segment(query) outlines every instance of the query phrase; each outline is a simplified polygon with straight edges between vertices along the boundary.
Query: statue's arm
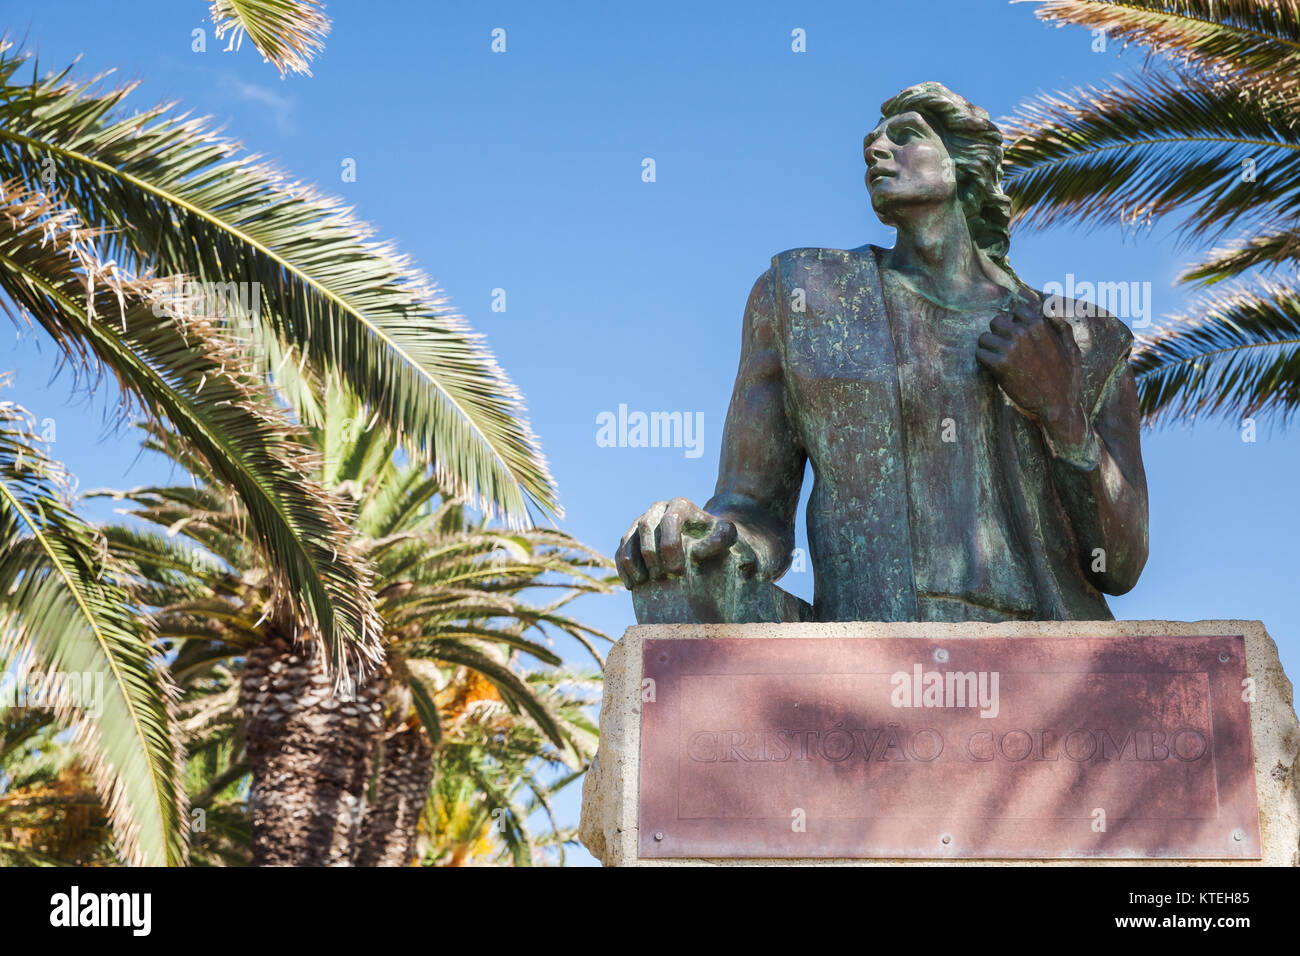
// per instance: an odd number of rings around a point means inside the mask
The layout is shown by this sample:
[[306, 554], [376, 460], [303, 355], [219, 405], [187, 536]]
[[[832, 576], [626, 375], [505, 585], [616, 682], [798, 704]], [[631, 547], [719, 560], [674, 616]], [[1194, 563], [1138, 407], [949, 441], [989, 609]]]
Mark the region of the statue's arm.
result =
[[1135, 377], [1128, 363], [1129, 350], [1125, 347], [1106, 383], [1085, 431], [1065, 439], [1049, 440], [1053, 453], [1053, 477], [1059, 496], [1072, 522], [1083, 570], [1095, 586], [1107, 594], [1124, 594], [1135, 585], [1148, 556], [1148, 493], [1140, 446], [1140, 418]]
[[757, 280], [749, 297], [744, 314], [740, 363], [724, 427], [718, 480], [714, 496], [705, 504], [704, 511], [735, 523], [740, 542], [753, 549], [758, 577], [775, 581], [788, 567], [793, 549], [795, 517], [807, 454], [789, 417], [778, 339], [778, 285], [775, 266]]

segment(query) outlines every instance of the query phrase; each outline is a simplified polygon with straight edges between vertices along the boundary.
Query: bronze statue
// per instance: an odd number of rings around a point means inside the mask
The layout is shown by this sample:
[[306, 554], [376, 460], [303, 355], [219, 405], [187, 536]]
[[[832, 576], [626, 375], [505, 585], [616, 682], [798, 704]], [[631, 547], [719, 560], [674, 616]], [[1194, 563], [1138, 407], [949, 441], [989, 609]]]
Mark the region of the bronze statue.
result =
[[[1128, 360], [1133, 335], [1117, 318], [1059, 297], [1045, 298], [1020, 281], [1008, 264], [1010, 203], [1000, 184], [1002, 135], [987, 113], [935, 82], [907, 88], [882, 105], [882, 122], [864, 138], [867, 187], [878, 218], [898, 231], [894, 248], [798, 249], [780, 253], [754, 285], [745, 310], [740, 364], [725, 425], [716, 494], [701, 509], [682, 497], [655, 504], [623, 537], [616, 560], [642, 623], [685, 621], [978, 621], [1112, 618], [1102, 593], [1121, 594], [1133, 587], [1147, 558], [1147, 489], [1141, 457], [1136, 386]], [[812, 608], [773, 585], [792, 560], [795, 511], [807, 461], [815, 477], [806, 515], [816, 594]]]

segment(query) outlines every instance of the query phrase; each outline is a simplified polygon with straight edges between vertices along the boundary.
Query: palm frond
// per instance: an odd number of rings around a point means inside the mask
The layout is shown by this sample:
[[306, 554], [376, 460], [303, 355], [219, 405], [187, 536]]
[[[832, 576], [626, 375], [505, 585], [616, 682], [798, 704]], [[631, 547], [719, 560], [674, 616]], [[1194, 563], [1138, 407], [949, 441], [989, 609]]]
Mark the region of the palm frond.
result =
[[[1233, 84], [1207, 80], [1191, 74], [1170, 75], [1147, 74], [1136, 80], [1117, 80], [1109, 86], [1078, 89], [1070, 94], [1046, 94], [1022, 106], [1004, 127], [1009, 141], [1004, 158], [1006, 187], [1013, 200], [1013, 219], [1024, 226], [1041, 227], [1068, 220], [1088, 225], [1143, 226], [1178, 210], [1184, 235], [1211, 241], [1238, 224], [1246, 224], [1300, 202], [1300, 114], [1295, 110], [1268, 103]], [[1253, 174], [1242, 164], [1253, 160]]]
[[[462, 503], [453, 499], [438, 500], [446, 492], [435, 476], [419, 465], [412, 464], [395, 472], [377, 485], [364, 502], [358, 520], [359, 528], [372, 540], [377, 542], [389, 536], [401, 533], [415, 533], [437, 528], [448, 513], [461, 508]], [[463, 520], [457, 524], [463, 528]]]
[[[44, 176], [89, 225], [110, 228], [104, 254], [129, 270], [163, 276], [187, 276], [211, 289], [231, 290], [241, 301], [225, 318], [245, 339], [280, 342], [279, 361], [305, 362], [321, 381], [332, 372], [422, 462], [432, 465], [444, 488], [516, 526], [530, 524], [529, 505], [560, 514], [550, 470], [523, 415], [522, 399], [489, 352], [431, 282], [335, 200], [296, 182], [214, 134], [208, 124], [162, 106], [114, 119], [131, 87], [97, 91], [95, 82], [77, 85], [65, 73], [17, 84], [13, 75], [26, 60], [0, 44], [0, 175], [21, 176], [30, 189], [44, 188]], [[256, 356], [273, 376], [269, 349]]]
[[83, 365], [100, 364], [114, 373], [124, 394], [155, 419], [164, 419], [220, 479], [232, 486], [247, 507], [254, 535], [284, 577], [287, 598], [317, 630], [337, 665], [376, 659], [378, 625], [366, 566], [359, 560], [334, 497], [309, 479], [314, 460], [297, 427], [277, 411], [261, 384], [243, 372], [239, 342], [203, 317], [191, 318], [184, 303], [156, 298], [150, 286], [120, 274], [102, 260], [73, 213], [53, 206], [45, 195], [28, 193], [12, 183], [0, 183], [0, 291], [42, 326], [71, 360]]
[[1293, 222], [1266, 227], [1263, 231], [1238, 240], [1224, 248], [1213, 250], [1200, 262], [1187, 268], [1178, 281], [1200, 283], [1207, 286], [1229, 279], [1236, 278], [1250, 270], [1258, 268], [1266, 272], [1289, 266], [1294, 270], [1300, 262], [1300, 222]]
[[1203, 414], [1277, 419], [1284, 424], [1300, 405], [1300, 293], [1291, 285], [1261, 282], [1258, 290], [1246, 289], [1206, 295], [1192, 316], [1179, 318], [1136, 342], [1131, 362], [1137, 378], [1142, 413], [1149, 422], [1189, 420]]
[[229, 48], [238, 49], [245, 33], [264, 58], [275, 66], [282, 76], [288, 71], [310, 75], [309, 63], [315, 53], [323, 50], [330, 23], [319, 0], [213, 0], [210, 13], [218, 40], [230, 32]]
[[[246, 512], [236, 500], [214, 488], [210, 483], [198, 487], [182, 486], [144, 486], [126, 490], [97, 489], [86, 493], [86, 498], [104, 498], [136, 505], [128, 514], [161, 528], [169, 540], [178, 537], [188, 539], [233, 569], [247, 568], [252, 562], [250, 555], [257, 550], [247, 533], [248, 523]], [[213, 475], [208, 481], [218, 481]]]
[[514, 709], [522, 709], [533, 719], [554, 745], [562, 751], [572, 750], [573, 743], [552, 714], [529, 685], [507, 665], [463, 641], [435, 640], [427, 643], [428, 655], [450, 663], [464, 665], [481, 674], [495, 685], [505, 701]]
[[163, 535], [111, 523], [102, 529], [110, 551], [137, 585], [136, 590], [146, 604], [156, 605], [183, 598], [191, 599], [219, 594], [226, 597], [238, 596], [243, 589], [224, 564], [205, 551], [182, 545]]
[[413, 674], [408, 682], [412, 697], [413, 708], [432, 745], [436, 746], [441, 743], [443, 736], [442, 725], [437, 704], [428, 686], [419, 674]]
[[[26, 414], [10, 402], [0, 403], [0, 657], [9, 658], [17, 649], [28, 655], [37, 672], [47, 675], [76, 675], [84, 682], [81, 694], [56, 694], [47, 704], [63, 725], [73, 727], [72, 743], [93, 779], [110, 816], [119, 852], [130, 862], [158, 865], [184, 863], [187, 848], [182, 828], [186, 800], [179, 784], [181, 752], [174, 734], [173, 689], [163, 669], [154, 664], [148, 620], [134, 613], [132, 597], [121, 588], [103, 540], [64, 503], [67, 474], [41, 451]], [[84, 680], [91, 679], [96, 699], [85, 701]]]
[[1300, 6], [1293, 0], [1012, 0], [1037, 3], [1036, 17], [1057, 26], [1074, 25], [1105, 32], [1107, 38], [1148, 47], [1151, 53], [1227, 77], [1254, 88], [1256, 95], [1274, 91], [1293, 91], [1300, 76]]
[[559, 655], [547, 647], [504, 628], [481, 627], [466, 624], [457, 626], [445, 626], [428, 629], [428, 633], [411, 638], [409, 643], [402, 640], [394, 640], [394, 646], [400, 646], [406, 655], [417, 658], [426, 657], [438, 658], [437, 645], [429, 646], [426, 642], [428, 638], [440, 640], [481, 640], [528, 654], [545, 664], [559, 667], [563, 662]]

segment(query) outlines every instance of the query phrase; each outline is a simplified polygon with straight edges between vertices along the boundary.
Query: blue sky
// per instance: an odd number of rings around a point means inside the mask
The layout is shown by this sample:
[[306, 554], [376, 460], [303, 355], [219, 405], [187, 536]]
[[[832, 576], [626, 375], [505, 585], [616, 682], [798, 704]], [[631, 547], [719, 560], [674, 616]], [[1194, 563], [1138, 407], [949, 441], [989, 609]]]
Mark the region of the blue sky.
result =
[[[281, 78], [246, 42], [238, 53], [213, 40], [205, 0], [2, 2], [3, 22], [53, 69], [79, 56], [85, 77], [111, 67], [142, 85], [129, 102], [141, 107], [176, 98], [197, 115], [211, 115], [247, 147], [347, 201], [440, 283], [520, 387], [560, 486], [568, 531], [611, 554], [626, 526], [653, 501], [681, 494], [701, 503], [712, 494], [722, 422], [738, 360], [740, 315], [750, 286], [776, 252], [795, 246], [892, 245], [892, 232], [874, 219], [862, 181], [861, 137], [876, 123], [881, 102], [910, 83], [937, 79], [1002, 118], [1033, 94], [1099, 81], [1141, 65], [1142, 51], [1096, 53], [1087, 30], [1049, 28], [1032, 17], [1033, 5], [991, 0], [813, 3], [329, 3], [333, 29], [310, 77]], [[1144, 433], [1143, 447], [1151, 498], [1151, 557], [1136, 590], [1110, 603], [1120, 619], [1263, 619], [1291, 676], [1300, 671], [1300, 617], [1295, 600], [1300, 522], [1293, 496], [1300, 438], [1265, 428], [1248, 444], [1232, 422]], [[8, 332], [1, 368], [17, 372], [8, 397], [57, 422], [55, 451], [90, 489], [166, 480], [167, 468], [138, 455], [135, 436], [105, 425], [114, 397], [105, 391], [88, 412], [65, 374], [52, 380], [53, 349]], [[1172, 281], [1196, 250], [1177, 246], [1168, 227], [1135, 236], [1067, 228], [1013, 235], [1011, 259], [1021, 277], [1039, 287], [1073, 273], [1079, 280], [1151, 282], [1154, 317], [1181, 311], [1190, 300]], [[703, 450], [598, 447], [596, 419], [622, 404], [633, 410], [703, 414]], [[624, 593], [579, 604], [585, 618], [615, 637], [635, 621]], [[788, 575], [782, 586], [811, 599], [812, 574]], [[192, 29], [208, 30], [207, 53], [191, 52]], [[493, 29], [505, 29], [506, 53], [491, 52]], [[577, 790], [560, 803], [563, 814], [576, 820]], [[806, 53], [790, 49], [795, 28], [806, 31]], [[345, 159], [356, 160], [356, 182], [340, 180]], [[505, 289], [505, 312], [492, 311], [493, 289]], [[655, 182], [641, 178], [646, 158], [655, 160]]]

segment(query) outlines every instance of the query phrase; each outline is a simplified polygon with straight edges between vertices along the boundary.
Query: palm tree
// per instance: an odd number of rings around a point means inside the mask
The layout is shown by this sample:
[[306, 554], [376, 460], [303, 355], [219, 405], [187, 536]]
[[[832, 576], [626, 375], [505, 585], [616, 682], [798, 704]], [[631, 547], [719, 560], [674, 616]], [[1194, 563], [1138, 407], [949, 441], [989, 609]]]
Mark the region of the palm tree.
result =
[[1110, 41], [1141, 44], [1152, 51], [1145, 68], [1133, 79], [1039, 98], [1021, 107], [1009, 128], [1006, 170], [1016, 222], [1036, 227], [1067, 220], [1098, 226], [1141, 227], [1174, 214], [1185, 239], [1220, 245], [1186, 268], [1180, 279], [1203, 290], [1189, 313], [1140, 338], [1133, 355], [1143, 413], [1149, 421], [1172, 421], [1204, 414], [1275, 418], [1283, 422], [1300, 406], [1300, 290], [1295, 275], [1300, 258], [1300, 3], [1284, 0], [1039, 0], [1038, 17], [1051, 22], [1104, 30]]
[[[222, 482], [167, 432], [151, 426], [148, 446], [172, 457], [198, 479], [197, 486], [134, 489], [114, 496], [133, 504], [130, 515], [196, 544], [199, 556], [164, 535], [121, 526], [105, 529], [114, 558], [130, 569], [131, 584], [152, 613], [178, 681], [219, 663], [240, 671], [238, 698], [251, 785], [248, 795], [254, 864], [265, 865], [397, 864], [410, 861], [416, 853], [417, 824], [427, 801], [444, 724], [435, 698], [449, 668], [468, 668], [492, 684], [505, 707], [524, 716], [574, 772], [585, 768], [595, 728], [565, 694], [557, 696], [517, 669], [519, 654], [558, 667], [560, 656], [529, 633], [553, 628], [579, 641], [600, 661], [592, 640], [604, 636], [561, 612], [578, 595], [612, 590], [609, 561], [555, 530], [492, 530], [482, 518], [472, 521], [422, 462], [401, 460], [398, 444], [378, 424], [368, 430], [360, 406], [338, 389], [330, 389], [321, 424], [309, 430], [322, 453], [314, 479], [347, 504], [358, 552], [373, 571], [384, 660], [374, 676], [336, 697], [322, 655], [295, 632], [299, 622], [282, 602], [282, 581], [251, 541], [241, 503]], [[554, 601], [534, 603], [526, 592], [559, 588]]]
[[[314, 643], [336, 682], [379, 666], [379, 617], [369, 571], [350, 538], [344, 503], [311, 480], [311, 447], [302, 426], [318, 415], [326, 377], [357, 398], [365, 413], [393, 432], [414, 461], [433, 467], [443, 487], [517, 528], [530, 524], [530, 507], [558, 515], [554, 486], [512, 385], [432, 284], [335, 201], [293, 181], [166, 105], [127, 115], [123, 107], [130, 88], [72, 82], [68, 72], [17, 80], [30, 58], [0, 40], [0, 304], [19, 326], [39, 325], [75, 372], [95, 380], [107, 370], [122, 392], [124, 414], [141, 413], [166, 426], [190, 458], [237, 497], [253, 543], [273, 569], [285, 631], [284, 657]], [[185, 810], [178, 749], [167, 722], [168, 680], [152, 661], [151, 623], [123, 613], [127, 596], [113, 591], [116, 572], [100, 563], [103, 541], [65, 507], [54, 479], [61, 474], [34, 431], [10, 420], [0, 450], [0, 526], [14, 547], [0, 593], [0, 651], [20, 646], [37, 652], [41, 669], [93, 664], [109, 675], [122, 716], [74, 737], [109, 806], [122, 851], [134, 862], [183, 863], [185, 842], [174, 835]], [[213, 289], [242, 292], [241, 308], [212, 307]], [[244, 11], [249, 36], [258, 41], [248, 11], [269, 5], [231, 0], [216, 6]], [[61, 632], [40, 626], [52, 614], [67, 618]], [[47, 481], [33, 483], [32, 462]]]
[[[551, 606], [535, 607], [515, 600], [514, 594], [549, 572], [568, 570], [564, 561], [518, 562], [535, 545], [567, 544], [564, 538], [547, 532], [499, 537], [465, 525], [462, 507], [445, 504], [434, 513], [434, 535], [416, 533], [429, 482], [415, 482], [413, 469], [394, 483], [391, 468], [364, 483], [371, 493], [387, 495], [403, 522], [373, 550], [424, 567], [383, 591], [394, 639], [387, 651], [393, 660], [403, 659], [402, 643], [417, 643], [404, 653], [405, 697], [389, 713], [372, 805], [362, 821], [357, 863], [396, 866], [418, 853], [426, 862], [458, 864], [475, 855], [466, 845], [525, 864], [547, 849], [561, 849], [571, 835], [555, 826], [540, 838], [528, 834], [527, 819], [538, 806], [549, 812], [548, 796], [584, 770], [594, 746], [595, 728], [582, 709], [592, 704], [592, 676], [541, 671], [519, 677], [511, 671], [511, 657], [490, 644], [497, 637], [515, 651], [531, 645], [520, 634], [524, 627], [556, 622], [584, 640], [588, 632], [554, 613], [576, 592]], [[104, 585], [129, 583], [115, 592], [125, 612], [127, 594], [148, 606], [163, 607], [161, 638], [171, 674], [185, 693], [174, 722], [188, 756], [183, 775], [191, 805], [191, 860], [202, 865], [240, 864], [248, 861], [245, 791], [249, 768], [236, 678], [225, 660], [247, 646], [230, 625], [242, 611], [243, 625], [255, 632], [274, 593], [227, 615], [204, 599], [241, 592], [212, 552], [179, 550], [162, 535], [146, 539], [126, 529], [109, 528], [114, 553], [101, 560]], [[20, 767], [0, 789], [0, 831], [17, 819], [21, 837], [0, 835], [0, 854], [9, 862], [81, 862], [109, 859], [107, 834], [95, 829], [89, 842], [81, 835], [100, 806], [71, 752], [45, 750], [39, 777]], [[178, 504], [171, 512], [154, 508], [149, 519], [209, 545], [224, 539], [243, 560], [257, 556], [240, 517], [223, 527], [199, 510], [193, 487], [157, 490], [158, 499]], [[30, 735], [52, 725], [53, 711], [26, 711], [4, 732], [0, 764]], [[185, 618], [215, 618], [222, 637], [213, 642], [197, 639]], [[356, 727], [335, 728], [333, 740], [309, 744], [318, 755], [351, 739]], [[475, 625], [512, 614], [519, 626], [501, 633]], [[447, 661], [468, 659], [506, 686], [506, 698], [479, 672]], [[558, 785], [543, 782], [542, 770], [562, 766], [568, 771]], [[522, 686], [529, 719], [508, 709]], [[282, 755], [275, 730], [265, 735], [262, 751]], [[274, 852], [291, 852], [284, 833], [266, 838]], [[299, 766], [279, 778], [301, 784], [308, 779]], [[26, 462], [33, 477], [54, 466], [46, 461]], [[242, 577], [265, 585], [270, 575], [245, 569]], [[466, 627], [475, 640], [457, 648], [456, 632]], [[158, 434], [176, 456], [184, 455], [172, 435]], [[606, 581], [581, 581], [581, 590], [606, 590]], [[476, 695], [456, 691], [469, 680], [481, 688]], [[577, 565], [602, 563], [579, 551]], [[346, 451], [341, 456], [355, 463], [369, 457]], [[358, 475], [334, 478], [355, 489]], [[531, 804], [519, 803], [520, 791], [533, 793]], [[309, 680], [328, 685], [318, 668]], [[309, 695], [290, 693], [291, 704]], [[54, 780], [60, 789], [38, 789]], [[430, 798], [435, 765], [440, 771]]]
[[[400, 710], [391, 707], [382, 741], [382, 772], [376, 774], [353, 855], [357, 866], [500, 864], [564, 863], [564, 846], [576, 841], [575, 827], [560, 826], [551, 808], [554, 795], [581, 777], [594, 752], [597, 730], [586, 711], [599, 701], [600, 675], [547, 667], [520, 675], [555, 722], [565, 725], [576, 746], [573, 756], [560, 751], [528, 714], [513, 711], [492, 682], [472, 668], [423, 660], [406, 665], [418, 678], [437, 743], [414, 711], [402, 723]], [[190, 865], [216, 866], [247, 865], [252, 859], [247, 797], [250, 771], [243, 741], [244, 721], [238, 698], [238, 661], [202, 661], [191, 644], [180, 651], [190, 663], [178, 665], [177, 678], [185, 697], [180, 706], [182, 735], [189, 756], [184, 777], [191, 807]], [[69, 862], [66, 845], [75, 845], [75, 836], [60, 817], [49, 826], [58, 841], [48, 859]], [[50, 775], [67, 772], [65, 756], [52, 761]], [[502, 664], [512, 663], [502, 651], [484, 648]], [[110, 857], [106, 833], [98, 850], [101, 857]], [[4, 827], [5, 796], [0, 793], [0, 828]], [[100, 812], [91, 792], [80, 794]]]

